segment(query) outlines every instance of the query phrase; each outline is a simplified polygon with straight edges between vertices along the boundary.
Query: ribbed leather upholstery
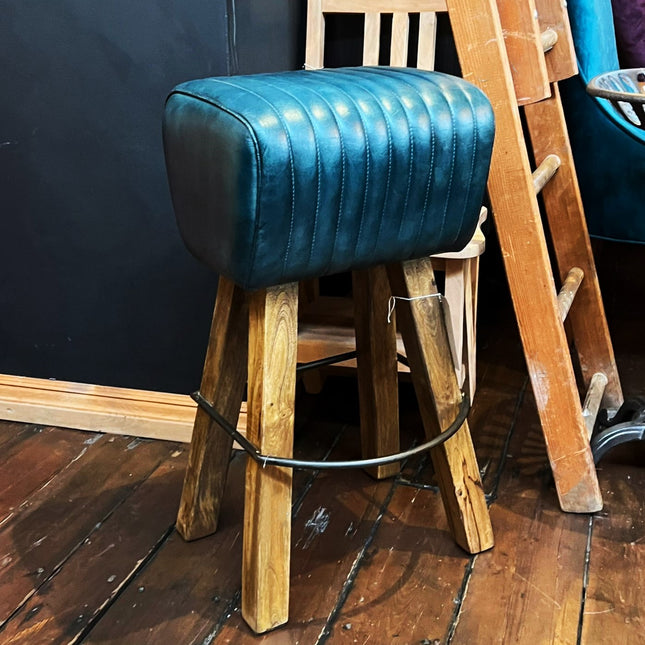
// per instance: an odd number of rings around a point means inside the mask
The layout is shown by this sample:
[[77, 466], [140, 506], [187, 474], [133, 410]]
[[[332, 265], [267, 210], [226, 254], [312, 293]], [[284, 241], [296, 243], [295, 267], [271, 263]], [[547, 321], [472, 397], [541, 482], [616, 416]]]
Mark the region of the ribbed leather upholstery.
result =
[[164, 144], [171, 193], [180, 231], [190, 251], [216, 271], [249, 290], [357, 268], [462, 248], [474, 233], [488, 170], [494, 131], [492, 111], [485, 95], [464, 80], [433, 72], [379, 67], [361, 67], [194, 80], [177, 86], [168, 98], [164, 118]]

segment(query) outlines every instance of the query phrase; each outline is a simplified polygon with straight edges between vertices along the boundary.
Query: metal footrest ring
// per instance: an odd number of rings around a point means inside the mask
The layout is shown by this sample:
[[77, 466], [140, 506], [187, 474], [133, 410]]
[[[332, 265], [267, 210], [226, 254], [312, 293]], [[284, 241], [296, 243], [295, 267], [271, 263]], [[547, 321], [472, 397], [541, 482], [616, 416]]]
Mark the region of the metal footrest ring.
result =
[[220, 414], [198, 391], [191, 395], [200, 407], [208, 413], [210, 417], [246, 451], [252, 459], [264, 466], [277, 466], [297, 469], [312, 470], [349, 469], [372, 467], [397, 462], [430, 450], [442, 444], [455, 434], [463, 425], [468, 415], [470, 408], [470, 403], [468, 395], [462, 392], [462, 398], [456, 418], [448, 428], [429, 441], [407, 450], [397, 453], [375, 458], [355, 460], [331, 461], [316, 461], [302, 460], [265, 455]]

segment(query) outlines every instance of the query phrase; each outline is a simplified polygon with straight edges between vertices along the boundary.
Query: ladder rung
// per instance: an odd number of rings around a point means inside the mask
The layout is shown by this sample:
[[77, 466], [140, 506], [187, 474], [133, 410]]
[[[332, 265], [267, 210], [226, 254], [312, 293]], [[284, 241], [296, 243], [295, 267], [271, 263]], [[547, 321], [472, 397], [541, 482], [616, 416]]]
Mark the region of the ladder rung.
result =
[[556, 31], [550, 28], [541, 33], [541, 41], [543, 49], [545, 53], [549, 51], [554, 47], [558, 40], [558, 35]]
[[608, 382], [607, 376], [604, 373], [598, 372], [593, 374], [583, 405], [583, 418], [589, 439], [592, 433], [595, 422], [606, 386]]
[[536, 194], [542, 190], [546, 184], [555, 174], [561, 164], [560, 158], [556, 154], [551, 154], [546, 157], [538, 167], [532, 174], [533, 184]]
[[565, 320], [584, 276], [583, 270], [578, 267], [573, 267], [568, 273], [557, 296], [559, 313], [562, 321]]

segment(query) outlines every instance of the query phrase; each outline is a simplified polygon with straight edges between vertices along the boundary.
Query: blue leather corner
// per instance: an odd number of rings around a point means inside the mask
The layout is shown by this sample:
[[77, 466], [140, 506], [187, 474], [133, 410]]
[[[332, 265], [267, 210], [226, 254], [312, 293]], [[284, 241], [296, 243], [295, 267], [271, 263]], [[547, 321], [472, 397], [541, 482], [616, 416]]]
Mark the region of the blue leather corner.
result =
[[179, 228], [189, 250], [211, 267], [248, 290], [462, 248], [474, 233], [487, 176], [494, 133], [493, 114], [485, 94], [463, 80], [438, 73], [407, 69], [362, 67], [195, 80], [177, 86], [168, 98], [164, 116], [164, 145], [170, 187]]

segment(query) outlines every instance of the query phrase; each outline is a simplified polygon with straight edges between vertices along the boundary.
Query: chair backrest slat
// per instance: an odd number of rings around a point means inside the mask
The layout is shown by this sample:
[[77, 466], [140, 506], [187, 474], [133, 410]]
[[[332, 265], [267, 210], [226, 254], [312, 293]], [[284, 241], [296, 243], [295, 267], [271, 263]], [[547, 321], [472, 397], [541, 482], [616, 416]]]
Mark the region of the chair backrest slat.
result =
[[422, 12], [419, 16], [419, 30], [417, 60], [417, 68], [425, 70], [433, 70], [435, 65], [436, 36], [437, 30], [437, 14], [434, 12]]
[[410, 32], [410, 13], [419, 13], [419, 29], [417, 49], [417, 67], [428, 70], [434, 69], [436, 36], [436, 12], [447, 11], [446, 0], [309, 0], [308, 4], [305, 69], [318, 69], [324, 67], [325, 25], [325, 13], [351, 13], [364, 15], [363, 55], [362, 64], [374, 66], [379, 64], [381, 42], [382, 14], [392, 15], [392, 30], [390, 44], [390, 66], [407, 67]]
[[306, 34], [305, 68], [310, 69], [321, 69], [324, 65], [325, 20], [323, 13], [322, 4], [322, 0], [309, 0], [308, 4]]
[[393, 14], [392, 27], [391, 47], [390, 52], [390, 66], [403, 67], [407, 66], [408, 60], [409, 24], [409, 13], [398, 11]]
[[365, 13], [364, 39], [363, 50], [363, 65], [375, 66], [379, 64], [380, 39], [381, 19], [381, 14], [376, 12]]

